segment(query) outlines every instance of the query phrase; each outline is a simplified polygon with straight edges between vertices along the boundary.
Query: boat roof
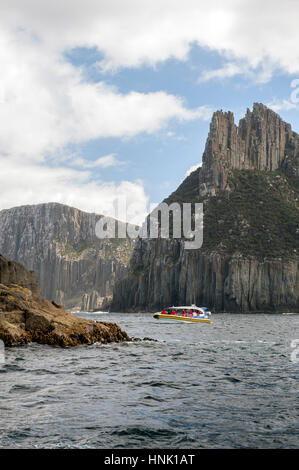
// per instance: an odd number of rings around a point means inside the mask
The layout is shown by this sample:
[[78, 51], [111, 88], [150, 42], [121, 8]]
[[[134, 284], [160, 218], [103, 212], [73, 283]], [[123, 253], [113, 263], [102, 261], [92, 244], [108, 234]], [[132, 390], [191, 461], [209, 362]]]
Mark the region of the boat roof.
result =
[[169, 307], [167, 308], [180, 309], [191, 309], [195, 310], [193, 309], [203, 310], [207, 310], [207, 308], [205, 307], [198, 307], [194, 305], [190, 305], [192, 306], [175, 306]]

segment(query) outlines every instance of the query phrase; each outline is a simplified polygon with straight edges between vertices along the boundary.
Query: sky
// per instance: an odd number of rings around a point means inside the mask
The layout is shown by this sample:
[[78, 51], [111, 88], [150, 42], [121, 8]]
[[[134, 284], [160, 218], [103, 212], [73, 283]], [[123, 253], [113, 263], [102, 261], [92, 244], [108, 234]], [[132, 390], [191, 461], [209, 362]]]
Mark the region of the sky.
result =
[[57, 0], [0, 0], [0, 175], [0, 210], [21, 205], [48, 202], [60, 202], [91, 212], [114, 216], [113, 201], [117, 198], [125, 198], [127, 202], [127, 221], [140, 224], [149, 210], [175, 190], [189, 172], [200, 164], [213, 112], [220, 109], [233, 111], [236, 123], [255, 102], [262, 102], [277, 112], [299, 133], [299, 0], [276, 1], [238, 0], [214, 1], [188, 0]]

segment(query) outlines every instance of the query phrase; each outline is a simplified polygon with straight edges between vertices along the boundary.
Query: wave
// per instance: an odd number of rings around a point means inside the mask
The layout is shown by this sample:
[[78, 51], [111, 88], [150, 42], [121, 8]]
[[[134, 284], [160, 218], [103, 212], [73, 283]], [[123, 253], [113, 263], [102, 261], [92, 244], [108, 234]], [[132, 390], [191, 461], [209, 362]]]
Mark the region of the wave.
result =
[[92, 315], [105, 314], [109, 314], [109, 312], [107, 311], [92, 311], [94, 312], [86, 311], [71, 311], [72, 314], [77, 314]]

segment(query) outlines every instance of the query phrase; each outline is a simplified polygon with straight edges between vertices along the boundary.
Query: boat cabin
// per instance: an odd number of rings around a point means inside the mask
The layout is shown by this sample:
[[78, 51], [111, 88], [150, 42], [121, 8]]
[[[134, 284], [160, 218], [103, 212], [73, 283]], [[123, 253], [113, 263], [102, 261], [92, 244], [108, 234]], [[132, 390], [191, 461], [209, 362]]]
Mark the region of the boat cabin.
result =
[[210, 315], [210, 312], [208, 312], [207, 308], [203, 307], [197, 307], [194, 305], [190, 305], [192, 306], [183, 306], [175, 307], [175, 306], [162, 310], [161, 314], [169, 315], [173, 315], [193, 318], [194, 317], [205, 317]]

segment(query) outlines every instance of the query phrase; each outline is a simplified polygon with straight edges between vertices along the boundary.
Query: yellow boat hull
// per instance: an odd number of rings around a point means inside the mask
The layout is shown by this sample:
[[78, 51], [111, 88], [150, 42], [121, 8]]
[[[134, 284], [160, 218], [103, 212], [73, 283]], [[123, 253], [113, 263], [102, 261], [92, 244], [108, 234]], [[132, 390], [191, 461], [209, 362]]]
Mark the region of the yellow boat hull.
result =
[[212, 322], [209, 319], [197, 318], [188, 317], [176, 315], [160, 314], [158, 313], [154, 315], [154, 318], [159, 319], [164, 319], [177, 320], [191, 322], [210, 323]]

